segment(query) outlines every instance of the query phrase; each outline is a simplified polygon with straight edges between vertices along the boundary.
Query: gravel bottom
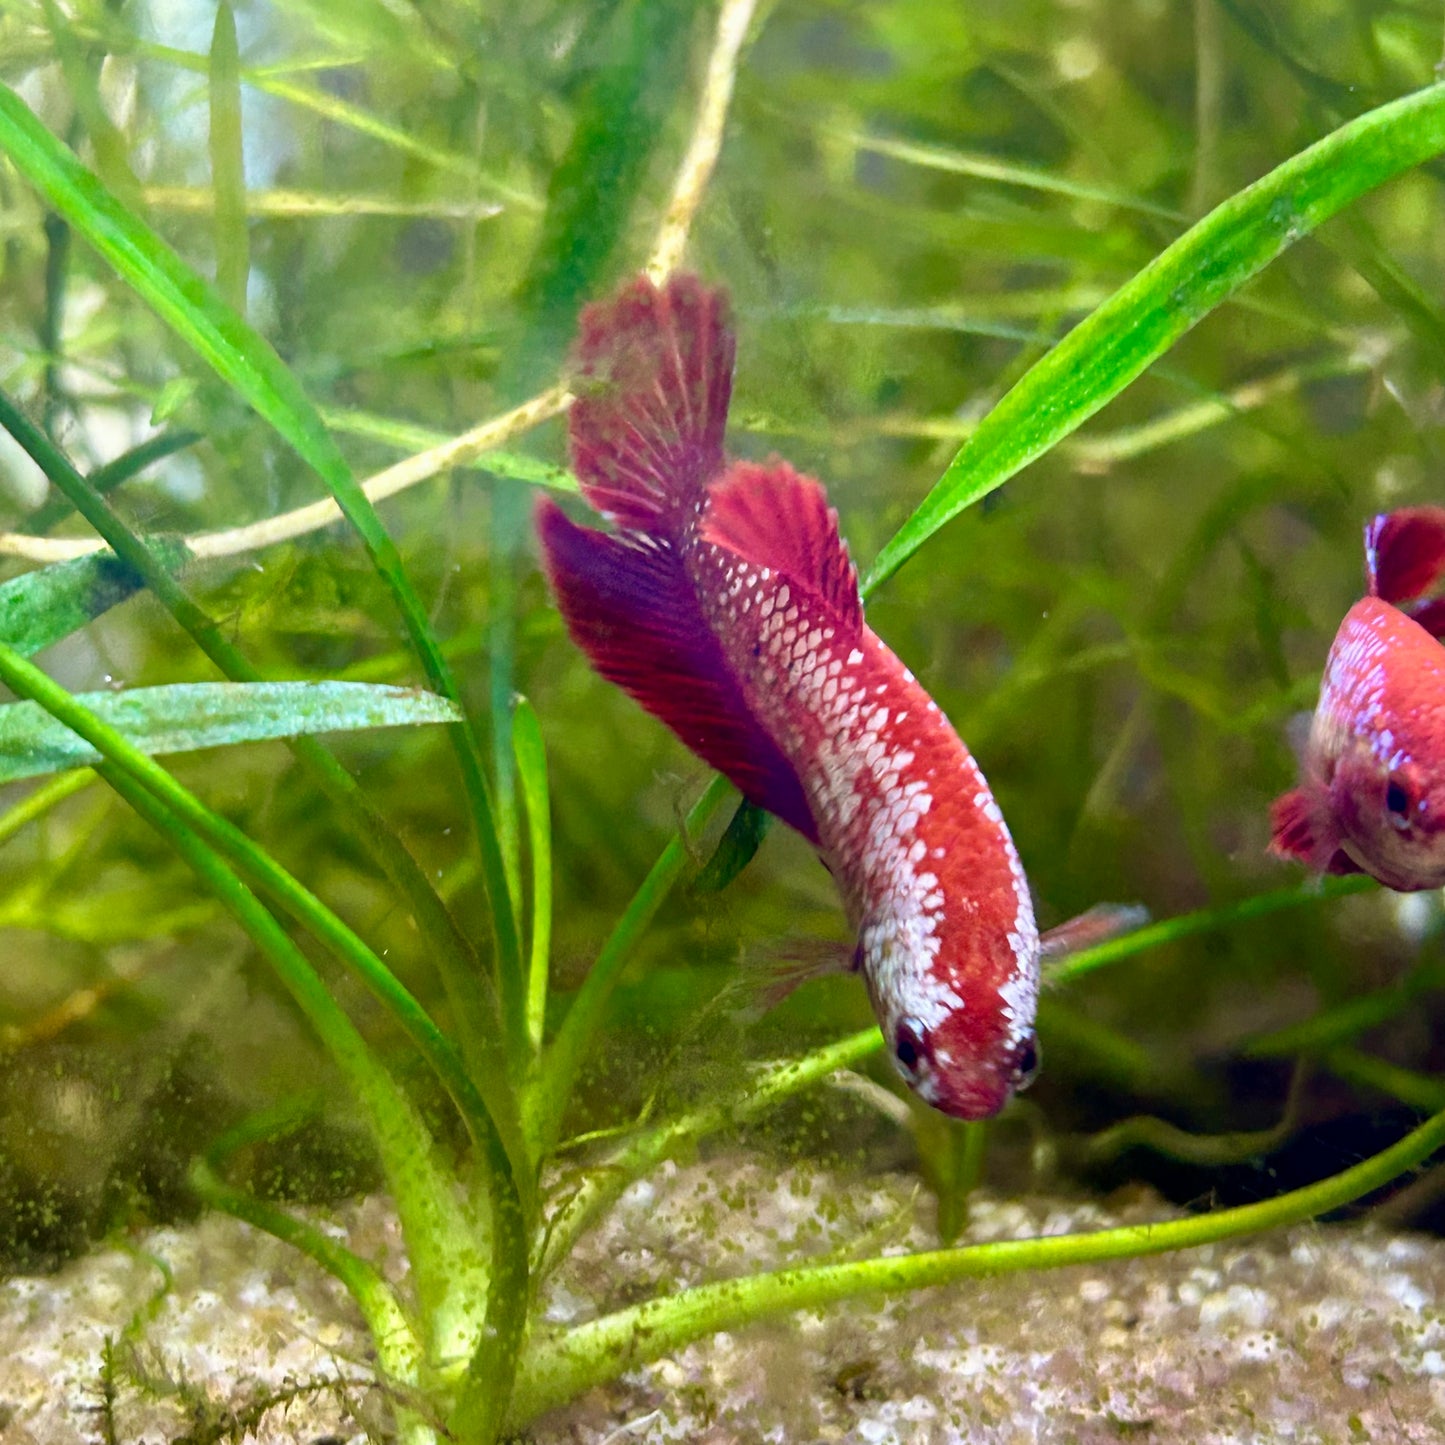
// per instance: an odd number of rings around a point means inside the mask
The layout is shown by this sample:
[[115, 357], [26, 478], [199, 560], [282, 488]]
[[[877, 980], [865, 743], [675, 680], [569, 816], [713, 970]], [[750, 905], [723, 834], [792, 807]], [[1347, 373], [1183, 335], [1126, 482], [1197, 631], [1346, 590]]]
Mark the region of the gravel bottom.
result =
[[[786, 1317], [702, 1342], [591, 1394], [534, 1425], [526, 1437], [540, 1444], [680, 1440], [711, 1445], [814, 1441], [1090, 1445], [1126, 1441], [1238, 1444], [1445, 1441], [1445, 1242], [1344, 1226], [1305, 1226], [1254, 1240], [1165, 1256], [960, 1284], [891, 1301]], [[387, 1439], [388, 1400], [370, 1370], [368, 1345], [344, 1292], [292, 1249], [219, 1216], [186, 1230], [155, 1230], [49, 1276], [0, 1283], [0, 1445], [175, 1445], [178, 1441], [343, 1442]], [[547, 1292], [546, 1314], [558, 1324], [701, 1282], [830, 1252], [860, 1255], [931, 1247], [929, 1203], [911, 1176], [859, 1179], [735, 1158], [662, 1171], [631, 1190]], [[1051, 1198], [976, 1201], [966, 1242], [1088, 1230], [1170, 1217], [1168, 1206], [1142, 1195], [1110, 1206]], [[328, 1227], [399, 1277], [405, 1268], [394, 1221], [384, 1201], [369, 1198], [337, 1213]]]

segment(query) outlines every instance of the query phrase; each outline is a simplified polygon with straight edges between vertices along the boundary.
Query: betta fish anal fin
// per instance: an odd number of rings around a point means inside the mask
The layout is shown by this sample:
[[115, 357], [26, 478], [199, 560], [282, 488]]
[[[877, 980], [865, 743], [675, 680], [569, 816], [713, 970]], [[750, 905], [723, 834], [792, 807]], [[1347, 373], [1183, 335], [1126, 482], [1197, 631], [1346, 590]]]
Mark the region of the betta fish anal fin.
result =
[[1370, 595], [1399, 607], [1419, 620], [1417, 613], [1406, 604], [1422, 599], [1445, 578], [1445, 508], [1429, 506], [1399, 509], [1375, 516], [1365, 528], [1366, 572]]
[[804, 792], [789, 762], [751, 716], [674, 549], [643, 534], [609, 535], [578, 525], [549, 500], [538, 506], [537, 522], [547, 574], [569, 633], [597, 670], [670, 728], [686, 746], [730, 779], [751, 801], [773, 812], [813, 840], [813, 825]]
[[576, 524], [548, 498], [536, 510], [545, 570], [570, 634], [601, 675], [621, 687], [748, 797], [816, 842], [816, 830], [805, 794], [792, 766], [753, 715], [704, 610], [688, 566], [699, 516], [707, 504], [706, 483], [724, 467], [722, 437], [730, 391], [734, 344], [723, 297], [684, 275], [659, 288], [641, 277], [614, 299], [585, 308], [574, 357], [579, 395], [569, 414], [571, 450], [584, 497], [620, 528], [610, 535]]

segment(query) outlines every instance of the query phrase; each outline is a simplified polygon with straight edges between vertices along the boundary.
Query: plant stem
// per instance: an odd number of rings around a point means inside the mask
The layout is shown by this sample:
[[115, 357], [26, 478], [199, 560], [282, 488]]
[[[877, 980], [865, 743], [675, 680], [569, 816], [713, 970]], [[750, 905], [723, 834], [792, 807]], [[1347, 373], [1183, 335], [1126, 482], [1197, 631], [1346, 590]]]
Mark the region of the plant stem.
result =
[[1309, 904], [1376, 889], [1375, 880], [1360, 876], [1324, 878], [1248, 897], [1232, 903], [1206, 908], [1162, 920], [1074, 954], [1046, 967], [1046, 980], [1049, 987], [1060, 985], [1163, 944]]
[[548, 1339], [535, 1341], [519, 1374], [509, 1424], [516, 1429], [592, 1387], [669, 1354], [698, 1339], [744, 1325], [770, 1314], [821, 1307], [862, 1295], [904, 1292], [965, 1279], [1150, 1255], [1194, 1247], [1310, 1219], [1340, 1207], [1416, 1168], [1445, 1144], [1445, 1115], [1442, 1111], [1382, 1153], [1323, 1181], [1253, 1205], [1153, 1224], [1133, 1225], [1088, 1233], [999, 1242], [828, 1266], [793, 1268], [698, 1287], [617, 1312]]

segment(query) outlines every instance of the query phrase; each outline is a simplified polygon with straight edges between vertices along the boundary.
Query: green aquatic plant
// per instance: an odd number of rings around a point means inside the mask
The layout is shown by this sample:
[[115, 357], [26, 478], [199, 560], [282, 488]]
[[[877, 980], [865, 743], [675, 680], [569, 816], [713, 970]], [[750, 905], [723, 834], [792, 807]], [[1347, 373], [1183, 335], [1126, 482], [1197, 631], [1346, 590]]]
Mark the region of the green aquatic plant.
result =
[[[224, 552], [138, 531], [105, 496], [125, 470], [85, 475], [23, 408], [0, 396], [0, 422], [109, 550], [37, 569], [0, 589], [0, 680], [21, 699], [0, 709], [0, 778], [62, 774], [0, 821], [3, 839], [89, 782], [88, 766], [179, 855], [272, 967], [352, 1095], [400, 1218], [411, 1272], [406, 1291], [300, 1215], [228, 1183], [229, 1162], [279, 1124], [255, 1118], [218, 1137], [190, 1174], [199, 1198], [295, 1245], [346, 1286], [369, 1328], [403, 1441], [491, 1441], [596, 1385], [703, 1336], [775, 1313], [973, 1278], [1193, 1247], [1333, 1211], [1418, 1166], [1445, 1143], [1440, 1097], [1407, 1078], [1384, 1082], [1437, 1113], [1390, 1148], [1323, 1181], [1253, 1204], [1142, 1227], [805, 1266], [698, 1286], [572, 1325], [551, 1326], [538, 1313], [544, 1284], [631, 1181], [702, 1140], [742, 1126], [880, 1051], [872, 1027], [731, 1080], [691, 1108], [618, 1131], [564, 1194], [552, 1178], [585, 1065], [596, 1056], [618, 988], [670, 894], [690, 874], [722, 888], [761, 840], [756, 818], [735, 814], [727, 851], [702, 860], [696, 846], [733, 795], [719, 780], [707, 785], [610, 930], [564, 1012], [553, 988], [554, 812], [570, 805], [550, 784], [542, 718], [526, 698], [512, 698], [516, 615], [491, 628], [494, 706], [488, 748], [420, 591], [304, 384], [243, 315], [248, 255], [236, 109], [241, 76], [229, 8], [222, 5], [209, 59], [217, 263], [214, 287], [183, 262], [143, 218], [141, 191], [74, 39], [48, 7], [56, 48], [95, 154], [94, 172], [53, 136], [14, 91], [0, 86], [0, 147], [13, 169], [209, 370], [185, 385], [214, 389], [218, 414], [237, 397], [323, 482], [388, 592], [427, 691], [349, 680], [269, 681], [194, 596], [194, 559]], [[871, 594], [959, 514], [1061, 442], [1281, 252], [1357, 198], [1445, 151], [1445, 86], [1434, 86], [1352, 118], [1202, 217], [1025, 370], [969, 435], [933, 490], [881, 547], [867, 586]], [[416, 955], [436, 965], [447, 1024], [403, 980], [404, 972], [266, 846], [154, 760], [162, 753], [287, 737], [308, 782], [325, 797], [416, 924]], [[551, 355], [546, 334], [568, 316], [626, 230], [626, 204], [641, 183], [650, 105], [670, 48], [646, 43], [652, 7], [640, 5], [575, 141], [520, 308], [542, 335], [520, 378]], [[424, 723], [447, 729], [490, 919], [490, 949], [481, 948], [408, 848], [315, 733]], [[151, 594], [227, 681], [163, 685], [101, 696], [71, 693], [28, 658], [140, 590]], [[1213, 932], [1363, 886], [1351, 880], [1322, 889], [1302, 885], [1171, 918], [1073, 957], [1054, 973], [1057, 988], [1195, 933]], [[1323, 1011], [1293, 1033], [1250, 1040], [1255, 1053], [1317, 1056], [1326, 1067], [1383, 1082], [1351, 1041], [1436, 979], [1425, 971], [1383, 997]], [[298, 81], [253, 73], [246, 82], [285, 93], [445, 169], [466, 162]], [[931, 1146], [947, 1231], [981, 1166], [981, 1125]], [[512, 481], [567, 488], [567, 474], [473, 439], [432, 466], [476, 460]], [[366, 988], [426, 1074], [395, 1067], [344, 1006], [352, 979]], [[736, 62], [751, 7], [724, 8], [717, 75]], [[1135, 1125], [1132, 1142], [1187, 1155], [1189, 1140], [1156, 1124]], [[565, 405], [554, 389], [514, 413], [537, 420]], [[433, 1085], [451, 1101], [444, 1125], [426, 1111]], [[595, 218], [579, 271], [561, 264]], [[1163, 658], [1144, 657], [1155, 675], [1189, 691]], [[1065, 195], [1109, 204], [1111, 195], [1074, 184]], [[610, 210], [599, 219], [587, 205], [587, 177]], [[164, 449], [158, 442], [130, 460], [138, 471]], [[1027, 168], [1010, 168], [1002, 180], [1035, 184]], [[259, 526], [255, 545], [291, 533]], [[165, 446], [186, 447], [195, 435], [174, 431]], [[713, 122], [706, 94], [696, 133]], [[26, 529], [41, 537], [58, 512]]]

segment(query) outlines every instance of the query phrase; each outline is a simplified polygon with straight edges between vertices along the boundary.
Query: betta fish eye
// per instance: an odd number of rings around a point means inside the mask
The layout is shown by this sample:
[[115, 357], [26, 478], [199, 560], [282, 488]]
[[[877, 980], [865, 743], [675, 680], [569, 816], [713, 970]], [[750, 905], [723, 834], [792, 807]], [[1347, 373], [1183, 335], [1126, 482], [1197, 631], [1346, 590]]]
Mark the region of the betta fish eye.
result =
[[1012, 1086], [1015, 1091], [1023, 1091], [1031, 1085], [1037, 1075], [1039, 1067], [1039, 1054], [1036, 1036], [1031, 1032], [1021, 1042], [1016, 1051], [1013, 1067]]
[[1393, 774], [1388, 778], [1385, 794], [1385, 807], [1390, 823], [1400, 832], [1408, 832], [1412, 827], [1414, 819], [1413, 791], [1408, 782], [1401, 774]]
[[894, 1043], [894, 1055], [901, 1069], [910, 1077], [914, 1074], [919, 1063], [928, 1053], [924, 1026], [920, 1020], [910, 1015], [900, 1020], [896, 1027]]

